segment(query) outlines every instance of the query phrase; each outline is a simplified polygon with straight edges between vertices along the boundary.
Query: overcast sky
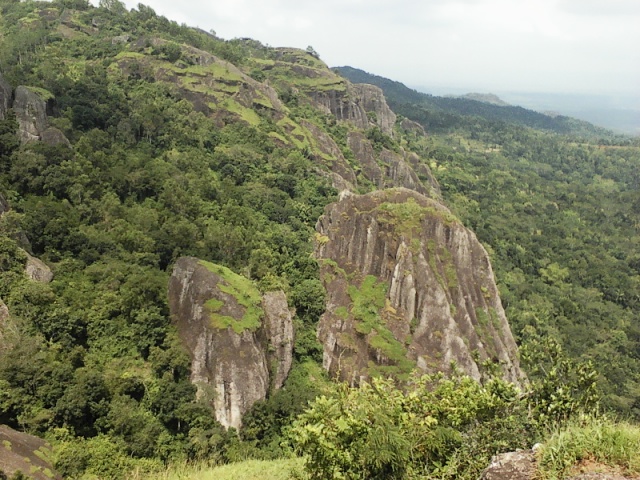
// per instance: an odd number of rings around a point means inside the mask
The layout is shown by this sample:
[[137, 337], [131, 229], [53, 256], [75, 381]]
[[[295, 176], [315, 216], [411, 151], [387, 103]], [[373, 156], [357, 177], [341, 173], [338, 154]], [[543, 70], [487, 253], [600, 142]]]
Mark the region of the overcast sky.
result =
[[[272, 46], [313, 47], [329, 66], [352, 66], [405, 83], [410, 86], [440, 87], [485, 92], [515, 91], [610, 94], [640, 94], [640, 0], [291, 0], [214, 0], [207, 2], [192, 0], [147, 0], [142, 2], [170, 19], [216, 32], [221, 38], [250, 37]], [[128, 8], [135, 7], [138, 2], [126, 0]]]

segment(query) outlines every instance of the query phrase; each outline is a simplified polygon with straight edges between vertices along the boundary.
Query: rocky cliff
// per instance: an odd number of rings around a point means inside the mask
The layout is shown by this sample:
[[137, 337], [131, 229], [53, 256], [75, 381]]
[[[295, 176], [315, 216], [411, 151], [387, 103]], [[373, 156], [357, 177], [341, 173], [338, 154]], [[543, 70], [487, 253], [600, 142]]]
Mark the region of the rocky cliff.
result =
[[317, 224], [316, 255], [321, 266], [321, 275], [327, 291], [327, 309], [320, 321], [318, 335], [324, 347], [323, 365], [330, 373], [354, 384], [374, 374], [390, 374], [401, 378], [414, 368], [428, 372], [449, 371], [453, 362], [464, 372], [477, 379], [482, 377], [482, 361], [489, 360], [499, 363], [506, 379], [517, 383], [521, 378], [516, 346], [500, 301], [488, 255], [473, 233], [467, 229], [440, 203], [411, 190], [400, 188], [363, 195], [344, 194], [339, 202], [329, 205]]
[[216, 418], [224, 427], [241, 427], [242, 416], [256, 401], [265, 399], [272, 384], [276, 389], [282, 386], [291, 366], [293, 339], [292, 315], [287, 306], [286, 298], [282, 292], [264, 294], [263, 298], [250, 281], [223, 267], [189, 257], [183, 257], [176, 262], [169, 284], [169, 301], [172, 318], [177, 326], [180, 336], [192, 357], [192, 381], [198, 386], [199, 394], [209, 399], [214, 407]]

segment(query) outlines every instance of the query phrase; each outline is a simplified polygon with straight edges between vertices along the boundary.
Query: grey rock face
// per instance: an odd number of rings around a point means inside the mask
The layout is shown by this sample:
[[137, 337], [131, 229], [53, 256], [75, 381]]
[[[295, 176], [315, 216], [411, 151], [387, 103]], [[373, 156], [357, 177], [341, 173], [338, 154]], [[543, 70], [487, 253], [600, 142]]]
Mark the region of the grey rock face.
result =
[[27, 143], [40, 140], [42, 133], [47, 129], [48, 125], [46, 110], [46, 102], [35, 92], [24, 86], [18, 86], [15, 92], [15, 98], [13, 106], [19, 126], [18, 134], [22, 143]]
[[62, 131], [54, 127], [49, 127], [41, 133], [41, 141], [46, 144], [50, 146], [63, 145], [68, 147], [72, 147], [69, 141]]
[[511, 452], [500, 454], [493, 457], [489, 466], [481, 474], [481, 480], [532, 480], [536, 477], [535, 456], [532, 450], [520, 450], [522, 451]]
[[51, 282], [53, 278], [53, 274], [50, 268], [43, 262], [39, 259], [28, 254], [27, 255], [27, 262], [25, 268], [25, 273], [31, 280], [36, 281], [42, 283], [47, 283]]
[[522, 377], [517, 356], [517, 348], [501, 304], [487, 253], [472, 232], [468, 230], [440, 203], [410, 190], [400, 188], [363, 195], [343, 195], [339, 202], [328, 206], [316, 227], [318, 233], [316, 251], [327, 293], [327, 310], [320, 320], [318, 336], [324, 347], [323, 365], [329, 372], [353, 384], [375, 373], [385, 372], [400, 375], [416, 367], [426, 372], [448, 371], [453, 361], [464, 372], [476, 379], [481, 379], [480, 362], [490, 359], [500, 362], [505, 379], [518, 383]]
[[279, 389], [283, 386], [291, 368], [293, 356], [294, 332], [293, 327], [292, 314], [288, 307], [286, 295], [281, 291], [265, 293], [262, 298], [262, 305], [265, 313], [265, 317], [263, 323], [263, 329], [267, 337], [268, 343], [271, 347], [268, 351], [269, 364], [273, 366], [273, 370], [271, 373], [271, 381], [272, 385], [275, 389]]
[[[177, 326], [179, 334], [192, 359], [192, 381], [197, 385], [200, 395], [209, 398], [215, 410], [216, 418], [224, 427], [240, 428], [244, 414], [255, 402], [266, 398], [270, 385], [281, 386], [290, 368], [293, 343], [293, 327], [283, 292], [265, 295], [261, 305], [264, 312], [263, 324], [255, 329], [248, 328], [236, 330], [230, 326], [223, 329], [211, 322], [211, 301], [219, 308], [216, 312], [236, 320], [242, 319], [247, 307], [240, 305], [234, 295], [225, 292], [227, 285], [225, 279], [205, 266], [196, 258], [183, 257], [176, 262], [169, 284], [169, 302], [172, 318]], [[275, 366], [272, 379], [269, 373], [270, 360]]]
[[14, 430], [4, 425], [0, 425], [0, 470], [10, 477], [20, 471], [28, 478], [36, 480], [60, 480], [63, 478], [54, 471], [52, 463], [46, 459], [51, 458], [51, 446], [43, 440], [34, 436]]
[[0, 73], [0, 120], [5, 120], [8, 109], [11, 107], [12, 93], [12, 89], [10, 85], [5, 81]]
[[316, 107], [328, 114], [332, 114], [339, 120], [347, 121], [362, 129], [366, 129], [373, 125], [377, 125], [385, 134], [392, 135], [396, 117], [387, 104], [382, 91], [379, 87], [365, 84], [347, 84], [346, 91], [340, 90], [332, 90], [313, 92], [309, 93]]

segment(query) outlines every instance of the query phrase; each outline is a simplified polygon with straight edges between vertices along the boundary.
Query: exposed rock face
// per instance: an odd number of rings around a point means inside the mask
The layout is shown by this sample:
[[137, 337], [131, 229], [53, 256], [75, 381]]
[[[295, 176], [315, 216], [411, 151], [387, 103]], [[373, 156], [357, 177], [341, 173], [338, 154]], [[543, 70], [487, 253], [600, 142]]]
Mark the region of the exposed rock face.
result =
[[[365, 84], [347, 84], [346, 89], [325, 90], [309, 93], [316, 107], [325, 112], [334, 115], [338, 120], [349, 121], [359, 128], [366, 129], [373, 125], [377, 125], [385, 134], [392, 135], [396, 117], [387, 104], [382, 91], [379, 87]], [[371, 112], [371, 117], [367, 114]]]
[[520, 450], [522, 451], [511, 452], [500, 454], [493, 457], [489, 466], [481, 474], [481, 480], [533, 480], [536, 476], [535, 456], [533, 450]]
[[12, 92], [12, 88], [5, 80], [0, 73], [0, 120], [5, 120], [8, 109], [11, 107]]
[[[225, 427], [240, 428], [242, 416], [256, 401], [265, 399], [271, 383], [277, 388], [282, 385], [290, 369], [293, 343], [293, 328], [284, 293], [267, 294], [262, 300], [256, 290], [251, 290], [250, 282], [224, 268], [189, 257], [183, 257], [176, 262], [169, 284], [169, 301], [172, 317], [177, 326], [181, 338], [192, 358], [192, 381], [198, 386], [200, 395], [211, 395], [217, 420]], [[275, 366], [272, 379], [269, 370], [270, 362]]]
[[[414, 152], [403, 152], [399, 153], [383, 148], [378, 154], [374, 149], [372, 143], [360, 132], [350, 132], [347, 139], [348, 145], [362, 169], [362, 175], [379, 188], [404, 187], [433, 198], [440, 198], [439, 187], [428, 166], [426, 166]], [[423, 174], [424, 183], [415, 171], [414, 167]]]
[[63, 145], [67, 147], [71, 147], [71, 144], [62, 131], [54, 127], [49, 127], [41, 133], [41, 141], [46, 144], [50, 146]]
[[440, 203], [410, 190], [401, 188], [362, 195], [343, 194], [340, 201], [328, 206], [317, 224], [316, 256], [321, 264], [321, 275], [328, 293], [327, 310], [320, 320], [318, 335], [324, 347], [323, 365], [330, 373], [354, 384], [374, 373], [387, 373], [401, 377], [415, 367], [427, 372], [448, 371], [453, 361], [464, 372], [477, 379], [481, 378], [480, 363], [488, 358], [500, 362], [505, 379], [518, 382], [522, 377], [517, 357], [517, 349], [501, 304], [487, 253], [472, 232], [468, 230]]
[[4, 425], [0, 425], [0, 472], [3, 472], [7, 477], [11, 477], [18, 472], [22, 472], [26, 478], [32, 478], [36, 480], [60, 480], [63, 478], [53, 470], [52, 462], [47, 459], [51, 457], [51, 446], [43, 440], [37, 437], [16, 431]]
[[47, 283], [51, 282], [53, 278], [53, 274], [50, 268], [43, 262], [39, 259], [28, 254], [27, 255], [27, 260], [25, 268], [25, 273], [31, 280], [36, 281], [42, 283]]
[[269, 344], [271, 348], [268, 354], [269, 360], [269, 364], [274, 368], [271, 373], [272, 381], [272, 385], [276, 390], [283, 386], [291, 368], [293, 356], [294, 331], [291, 312], [288, 307], [286, 296], [282, 291], [265, 293], [262, 299], [262, 305], [264, 309], [265, 315], [263, 326]]
[[15, 98], [13, 106], [19, 126], [18, 134], [22, 143], [27, 143], [40, 140], [42, 133], [48, 128], [46, 102], [38, 94], [27, 87], [23, 86], [18, 86], [15, 92]]

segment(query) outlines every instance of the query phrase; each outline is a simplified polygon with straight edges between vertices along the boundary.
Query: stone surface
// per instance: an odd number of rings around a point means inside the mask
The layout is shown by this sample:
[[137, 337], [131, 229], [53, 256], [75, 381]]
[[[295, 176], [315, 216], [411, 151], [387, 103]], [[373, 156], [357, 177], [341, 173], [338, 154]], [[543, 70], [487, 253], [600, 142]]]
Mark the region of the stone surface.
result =
[[12, 101], [12, 89], [10, 85], [6, 82], [0, 73], [0, 120], [5, 120], [8, 109], [11, 107]]
[[42, 283], [47, 283], [51, 282], [53, 278], [53, 274], [50, 268], [43, 262], [39, 259], [28, 254], [27, 255], [27, 260], [25, 268], [25, 273], [31, 280], [36, 281]]
[[35, 480], [60, 480], [63, 478], [53, 470], [52, 462], [48, 459], [52, 458], [50, 445], [40, 438], [24, 433], [16, 431], [4, 425], [0, 425], [0, 471], [10, 478], [17, 472], [22, 472], [26, 478], [31, 478]]
[[41, 141], [46, 144], [50, 146], [63, 145], [67, 147], [72, 147], [69, 141], [62, 131], [54, 127], [47, 127], [41, 134]]
[[18, 134], [22, 143], [27, 143], [40, 140], [42, 134], [48, 127], [46, 103], [38, 94], [27, 87], [23, 86], [16, 87], [13, 108], [19, 125]]
[[381, 89], [373, 85], [361, 84], [355, 85], [348, 83], [345, 89], [326, 89], [308, 93], [315, 106], [325, 113], [334, 115], [337, 120], [347, 121], [364, 130], [376, 124], [385, 134], [392, 135], [396, 117], [387, 104]]
[[483, 480], [534, 480], [536, 471], [535, 458], [533, 450], [520, 450], [522, 451], [511, 452], [500, 454], [493, 457], [490, 464], [482, 473], [480, 479]]
[[[235, 296], [224, 291], [228, 285], [224, 278], [205, 266], [197, 258], [183, 257], [176, 262], [169, 284], [169, 302], [172, 319], [177, 326], [180, 337], [190, 354], [192, 361], [192, 380], [199, 390], [199, 394], [211, 401], [215, 411], [216, 419], [225, 427], [240, 428], [244, 414], [255, 402], [266, 398], [272, 384], [277, 388], [282, 385], [290, 368], [293, 343], [293, 328], [285, 297], [282, 292], [265, 295], [261, 305], [264, 313], [261, 325], [257, 328], [245, 328], [238, 332], [231, 327], [221, 328], [212, 323], [210, 305], [212, 300], [218, 304], [217, 313], [240, 320], [248, 309], [239, 303]], [[272, 377], [269, 371], [269, 364], [274, 365]]]
[[271, 377], [271, 383], [273, 388], [278, 389], [283, 386], [291, 368], [293, 356], [294, 334], [292, 314], [289, 309], [286, 296], [282, 291], [264, 293], [262, 300], [262, 304], [265, 314], [263, 325], [267, 340], [270, 347], [267, 354], [269, 365], [272, 366]]
[[[316, 256], [321, 266], [321, 276], [327, 290], [327, 309], [319, 322], [318, 336], [324, 348], [323, 365], [333, 375], [354, 384], [374, 373], [387, 373], [401, 376], [416, 367], [426, 372], [449, 371], [452, 361], [465, 373], [477, 379], [482, 377], [481, 362], [488, 359], [499, 363], [507, 380], [519, 382], [523, 375], [519, 367], [516, 346], [500, 301], [488, 255], [473, 233], [467, 229], [441, 204], [414, 191], [400, 188], [361, 195], [343, 194], [338, 202], [328, 206], [317, 224]], [[375, 318], [374, 326], [363, 317]]]

